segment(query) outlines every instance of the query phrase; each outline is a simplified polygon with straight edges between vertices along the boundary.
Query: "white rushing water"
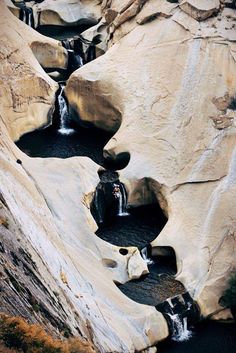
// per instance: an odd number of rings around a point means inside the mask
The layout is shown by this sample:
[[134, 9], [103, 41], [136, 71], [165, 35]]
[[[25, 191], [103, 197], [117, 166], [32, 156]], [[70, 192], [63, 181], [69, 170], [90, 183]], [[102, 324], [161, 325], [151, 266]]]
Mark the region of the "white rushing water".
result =
[[143, 259], [146, 263], [148, 265], [150, 265], [154, 263], [152, 259], [148, 257], [148, 254], [147, 247], [143, 248], [141, 251], [141, 255]]
[[31, 28], [32, 26], [32, 12], [29, 12], [28, 15], [28, 24]]
[[172, 314], [168, 313], [168, 314], [172, 321], [174, 326], [174, 330], [175, 332], [172, 338], [172, 340], [179, 342], [187, 341], [188, 339], [192, 337], [192, 331], [188, 330], [187, 325], [187, 317], [183, 318], [183, 323], [181, 320], [178, 314]]
[[63, 135], [69, 135], [73, 133], [74, 133], [74, 129], [70, 128], [67, 127], [67, 121], [69, 116], [67, 104], [65, 99], [63, 96], [64, 86], [61, 86], [61, 90], [58, 96], [59, 111], [60, 119], [60, 126], [58, 132]]
[[78, 67], [82, 67], [84, 65], [82, 57], [78, 54], [75, 55], [76, 59], [77, 63], [78, 63]]
[[129, 214], [126, 209], [127, 205], [127, 198], [125, 189], [123, 185], [124, 184], [114, 184], [114, 191], [113, 193], [116, 199], [117, 197], [118, 201], [118, 211], [117, 216], [121, 216], [120, 217], [124, 216], [128, 216]]
[[23, 14], [22, 20], [25, 24], [26, 22], [26, 13], [25, 9], [23, 9], [21, 10]]

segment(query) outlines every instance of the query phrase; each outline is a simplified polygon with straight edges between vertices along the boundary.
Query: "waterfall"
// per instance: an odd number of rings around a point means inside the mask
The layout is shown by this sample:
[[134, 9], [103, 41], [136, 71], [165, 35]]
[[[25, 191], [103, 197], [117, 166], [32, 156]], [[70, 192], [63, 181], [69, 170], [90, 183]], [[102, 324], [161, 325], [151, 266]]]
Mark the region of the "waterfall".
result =
[[67, 50], [71, 50], [72, 49], [70, 41], [68, 39], [66, 40], [62, 40], [62, 46]]
[[78, 66], [78, 68], [83, 66], [84, 62], [83, 64], [83, 59], [82, 58], [79, 54], [75, 54], [75, 60]]
[[143, 259], [146, 263], [148, 265], [150, 265], [154, 263], [153, 261], [149, 256], [148, 252], [148, 248], [146, 245], [141, 251], [141, 255]]
[[192, 337], [192, 331], [188, 330], [187, 325], [187, 317], [184, 317], [182, 322], [179, 314], [172, 314], [168, 313], [168, 315], [171, 319], [173, 324], [174, 330], [173, 337], [172, 335], [172, 340], [180, 342], [186, 341], [190, 338]]
[[130, 214], [126, 211], [127, 203], [127, 197], [125, 188], [123, 184], [121, 183], [117, 184], [113, 184], [114, 189], [113, 190], [113, 194], [116, 199], [118, 199], [118, 211], [117, 216], [127, 216]]
[[33, 28], [34, 28], [34, 23], [33, 10], [30, 8], [25, 7], [21, 7], [20, 12], [20, 20], [24, 22], [26, 24]]
[[63, 95], [64, 89], [65, 86], [61, 85], [61, 89], [57, 99], [58, 99], [59, 112], [60, 118], [60, 126], [58, 132], [63, 135], [69, 135], [73, 133], [74, 133], [74, 129], [70, 128], [67, 127], [67, 124], [69, 115], [68, 110], [67, 103]]
[[26, 22], [26, 10], [23, 8], [21, 8], [20, 11], [20, 20], [24, 22], [25, 24]]
[[32, 12], [30, 11], [28, 11], [28, 23], [27, 23], [31, 28], [32, 26]]
[[83, 66], [83, 60], [81, 56], [77, 53], [75, 53], [75, 51], [71, 49], [67, 49], [68, 55], [68, 69], [69, 73], [73, 73], [76, 70], [82, 66]]
[[192, 337], [192, 331], [188, 330], [192, 327], [200, 320], [200, 310], [196, 302], [192, 298], [189, 293], [190, 292], [186, 292], [167, 299], [163, 302], [156, 305], [156, 309], [161, 312], [162, 312], [166, 319], [169, 329], [171, 335], [171, 339], [179, 342], [186, 341]]

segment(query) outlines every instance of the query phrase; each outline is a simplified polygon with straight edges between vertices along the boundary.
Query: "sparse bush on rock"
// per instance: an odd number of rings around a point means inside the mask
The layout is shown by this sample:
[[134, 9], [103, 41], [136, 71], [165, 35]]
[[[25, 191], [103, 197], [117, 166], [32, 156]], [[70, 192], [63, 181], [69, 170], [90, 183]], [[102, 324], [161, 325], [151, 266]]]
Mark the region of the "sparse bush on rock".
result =
[[234, 273], [230, 279], [228, 288], [224, 291], [223, 295], [220, 301], [222, 305], [227, 306], [225, 307], [235, 308], [236, 306], [236, 273]]

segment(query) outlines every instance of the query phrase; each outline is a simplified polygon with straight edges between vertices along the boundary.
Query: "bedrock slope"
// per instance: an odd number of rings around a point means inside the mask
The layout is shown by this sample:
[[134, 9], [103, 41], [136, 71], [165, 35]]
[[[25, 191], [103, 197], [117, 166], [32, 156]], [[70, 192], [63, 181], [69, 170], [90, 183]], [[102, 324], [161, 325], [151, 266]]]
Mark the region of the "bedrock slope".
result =
[[[129, 204], [133, 206], [150, 202], [157, 198], [168, 216], [168, 223], [158, 237], [152, 244], [154, 251], [156, 247], [170, 246], [175, 250], [178, 268], [177, 279], [183, 283], [200, 305], [203, 316], [208, 316], [221, 309], [218, 302], [236, 265], [235, 248], [235, 146], [236, 136], [235, 117], [236, 78], [235, 43], [235, 10], [222, 6], [209, 18], [200, 22], [181, 9], [181, 5], [172, 4], [172, 8], [163, 7], [166, 1], [148, 1], [132, 16], [118, 26], [108, 25], [110, 36], [110, 48], [105, 55], [75, 72], [70, 78], [66, 89], [66, 93], [75, 119], [90, 122], [106, 130], [117, 131], [105, 148], [104, 156], [115, 160], [123, 151], [131, 154], [129, 165], [120, 173], [129, 190]], [[120, 14], [135, 2], [123, 2], [123, 9], [117, 9], [118, 1], [106, 1], [104, 5], [104, 11], [114, 9]], [[231, 317], [228, 310], [220, 312], [217, 318]], [[160, 5], [162, 16], [158, 14], [158, 3]], [[150, 16], [152, 7], [154, 16]], [[168, 11], [168, 15], [162, 15]]]

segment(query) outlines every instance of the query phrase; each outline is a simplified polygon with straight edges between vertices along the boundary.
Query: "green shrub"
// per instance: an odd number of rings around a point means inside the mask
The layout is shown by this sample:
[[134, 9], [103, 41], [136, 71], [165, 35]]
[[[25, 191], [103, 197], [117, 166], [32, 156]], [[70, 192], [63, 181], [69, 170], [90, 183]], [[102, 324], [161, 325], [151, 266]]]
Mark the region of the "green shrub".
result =
[[226, 307], [232, 308], [236, 307], [236, 273], [234, 273], [230, 279], [228, 288], [224, 291], [223, 295], [220, 301], [221, 304]]

